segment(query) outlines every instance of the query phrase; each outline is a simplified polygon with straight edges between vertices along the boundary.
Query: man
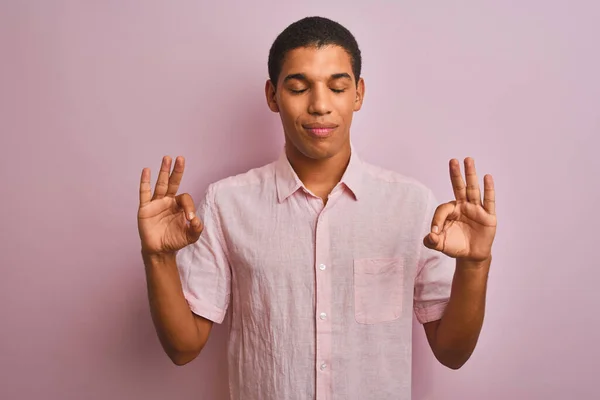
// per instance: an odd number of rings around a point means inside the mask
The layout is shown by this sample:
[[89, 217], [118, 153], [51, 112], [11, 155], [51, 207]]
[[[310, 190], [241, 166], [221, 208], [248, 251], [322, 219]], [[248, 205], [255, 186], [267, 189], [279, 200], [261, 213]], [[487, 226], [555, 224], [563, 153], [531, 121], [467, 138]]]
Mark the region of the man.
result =
[[228, 355], [231, 399], [410, 399], [412, 310], [424, 328], [436, 359], [451, 369], [461, 368], [473, 352], [483, 323], [486, 285], [496, 224], [492, 176], [485, 175], [483, 203], [473, 160], [465, 159], [466, 186], [457, 159], [450, 160], [450, 175], [456, 200], [437, 206], [430, 190], [417, 181], [361, 161], [351, 144], [350, 129], [353, 113], [361, 109], [366, 85], [360, 76], [361, 58], [357, 43], [349, 30], [326, 18], [311, 17], [297, 21], [284, 30], [273, 43], [269, 57], [269, 78], [265, 90], [268, 107], [281, 116], [286, 148], [277, 162], [211, 184], [197, 211], [189, 194], [177, 194], [184, 169], [184, 157], [177, 157], [171, 174], [171, 158], [165, 157], [152, 195], [149, 168], [142, 171], [138, 220], [153, 321], [164, 350], [178, 366], [195, 359], [206, 343], [213, 323], [221, 323], [229, 309]]

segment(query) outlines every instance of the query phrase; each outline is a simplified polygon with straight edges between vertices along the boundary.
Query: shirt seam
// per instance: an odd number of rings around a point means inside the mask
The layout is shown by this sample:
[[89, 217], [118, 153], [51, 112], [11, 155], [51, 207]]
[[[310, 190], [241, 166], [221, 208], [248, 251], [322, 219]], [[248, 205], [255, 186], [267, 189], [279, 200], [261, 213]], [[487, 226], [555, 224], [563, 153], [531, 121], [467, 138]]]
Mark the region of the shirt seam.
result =
[[[429, 212], [429, 207], [430, 201], [432, 197], [432, 193], [430, 189], [427, 190], [426, 210], [424, 218], [422, 225], [422, 229], [421, 232], [426, 232], [428, 222]], [[423, 269], [421, 258], [423, 251], [424, 244], [419, 246], [417, 258], [417, 272], [415, 275], [415, 281], [419, 279]]]
[[211, 219], [214, 220], [217, 225], [217, 237], [220, 245], [222, 246], [228, 265], [230, 265], [230, 261], [229, 250], [225, 241], [222, 227], [221, 220], [217, 215], [215, 211], [216, 207], [215, 194], [215, 190], [212, 184], [209, 190], [208, 203], [208, 211], [209, 209]]
[[[215, 187], [214, 185], [209, 185], [209, 192], [207, 197], [208, 203], [208, 210], [210, 214], [211, 219], [216, 223], [217, 227], [217, 239], [223, 250], [224, 255], [229, 269], [230, 277], [232, 273], [231, 268], [231, 262], [230, 257], [229, 250], [224, 237], [221, 221], [216, 212]], [[224, 307], [226, 307], [229, 305], [230, 301], [231, 290], [230, 286], [226, 288], [227, 296], [227, 302]], [[231, 285], [231, 276], [229, 282], [229, 285]]]

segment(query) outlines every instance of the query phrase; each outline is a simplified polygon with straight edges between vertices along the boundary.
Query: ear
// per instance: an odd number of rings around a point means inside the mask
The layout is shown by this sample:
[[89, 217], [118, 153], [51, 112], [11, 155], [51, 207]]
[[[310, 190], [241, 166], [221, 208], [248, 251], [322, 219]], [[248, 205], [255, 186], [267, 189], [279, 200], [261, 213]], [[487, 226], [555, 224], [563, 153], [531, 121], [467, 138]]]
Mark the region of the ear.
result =
[[277, 113], [279, 112], [279, 108], [277, 103], [276, 94], [276, 90], [271, 80], [267, 80], [265, 87], [265, 93], [268, 106], [270, 110]]
[[363, 78], [360, 78], [357, 84], [356, 95], [356, 97], [354, 107], [354, 111], [358, 111], [361, 109], [364, 97], [365, 91], [365, 84]]

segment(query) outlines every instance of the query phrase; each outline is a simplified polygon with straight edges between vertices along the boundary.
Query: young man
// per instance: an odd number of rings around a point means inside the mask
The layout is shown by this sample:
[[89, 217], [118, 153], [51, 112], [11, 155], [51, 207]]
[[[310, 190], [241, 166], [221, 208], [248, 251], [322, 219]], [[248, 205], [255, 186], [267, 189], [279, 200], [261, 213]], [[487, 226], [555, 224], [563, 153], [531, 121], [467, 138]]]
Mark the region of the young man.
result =
[[229, 309], [228, 357], [231, 398], [264, 400], [315, 399], [410, 399], [411, 380], [411, 341], [412, 311], [423, 326], [436, 359], [450, 368], [459, 368], [468, 360], [475, 346], [483, 323], [486, 286], [496, 225], [492, 176], [485, 175], [483, 203], [472, 158], [465, 159], [466, 185], [457, 160], [450, 160], [450, 175], [456, 200], [438, 206], [430, 190], [415, 180], [362, 162], [351, 145], [350, 130], [353, 113], [361, 109], [366, 85], [360, 76], [361, 58], [357, 42], [348, 30], [329, 19], [313, 17], [294, 22], [276, 38], [270, 52], [266, 97], [269, 108], [280, 115], [285, 136], [285, 150], [276, 162], [210, 185], [197, 211], [189, 194], [176, 195], [184, 170], [184, 157], [177, 157], [172, 174], [170, 157], [164, 157], [153, 195], [150, 184], [150, 169], [142, 170], [138, 219], [152, 317], [163, 348], [176, 365], [184, 365], [196, 357], [206, 343], [213, 323], [221, 323]]

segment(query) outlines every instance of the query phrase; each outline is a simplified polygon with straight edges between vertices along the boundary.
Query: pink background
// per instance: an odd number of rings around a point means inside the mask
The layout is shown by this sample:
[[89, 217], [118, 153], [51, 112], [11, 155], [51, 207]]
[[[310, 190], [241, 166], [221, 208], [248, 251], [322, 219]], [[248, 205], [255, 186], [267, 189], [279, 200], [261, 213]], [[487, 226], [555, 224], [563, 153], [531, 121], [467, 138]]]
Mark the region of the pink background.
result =
[[138, 180], [142, 167], [151, 167], [155, 178], [162, 154], [185, 155], [189, 165], [182, 187], [198, 200], [209, 182], [269, 162], [280, 153], [282, 137], [278, 116], [268, 111], [263, 95], [268, 49], [276, 34], [295, 19], [314, 14], [335, 18], [354, 32], [363, 51], [366, 101], [353, 126], [353, 142], [365, 159], [414, 177], [432, 187], [442, 202], [452, 199], [446, 164], [450, 158], [475, 157], [480, 175], [492, 173], [496, 180], [499, 223], [485, 325], [473, 358], [458, 372], [435, 363], [419, 325], [415, 329], [414, 399], [595, 399], [600, 365], [598, 304], [599, 186], [600, 77], [600, 4], [594, 1], [548, 1], [366, 2], [304, 1], [299, 3], [188, 1], [1, 1], [0, 5], [0, 199], [0, 270], [0, 399], [222, 399], [226, 392], [225, 327], [215, 328], [203, 356], [183, 368], [172, 365], [160, 347], [150, 320], [136, 225]]

